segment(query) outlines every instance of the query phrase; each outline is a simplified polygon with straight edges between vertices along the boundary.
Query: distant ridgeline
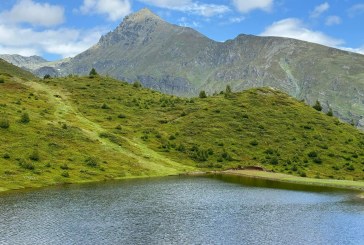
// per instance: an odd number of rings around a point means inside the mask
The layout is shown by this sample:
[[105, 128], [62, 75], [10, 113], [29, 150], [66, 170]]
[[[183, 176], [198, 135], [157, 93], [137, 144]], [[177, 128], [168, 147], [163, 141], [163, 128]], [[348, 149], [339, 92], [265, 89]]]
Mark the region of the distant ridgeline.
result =
[[148, 10], [144, 9], [138, 12], [126, 17], [122, 23], [113, 31], [103, 36], [97, 44], [73, 58], [56, 62], [46, 62], [37, 56], [30, 59], [15, 57], [2, 57], [13, 63], [31, 70], [36, 74], [42, 77], [48, 73], [52, 76], [73, 74], [86, 75], [93, 66], [99, 73], [130, 82], [139, 81], [146, 87], [165, 93], [190, 97], [195, 96], [203, 89], [209, 95], [225, 89], [225, 85], [230, 85], [233, 91], [240, 91], [256, 87], [273, 87], [285, 92], [292, 96], [309, 104], [313, 105], [316, 100], [320, 101], [324, 111], [332, 110], [333, 114], [344, 120], [364, 128], [364, 56], [320, 45], [287, 38], [275, 37], [260, 37], [249, 35], [240, 35], [234, 39], [222, 43], [210, 39], [190, 28], [173, 25], [166, 22]]
[[98, 75], [96, 69], [86, 77], [71, 76], [60, 78], [34, 79], [20, 78], [27, 72], [20, 72], [19, 68], [3, 62], [0, 65], [0, 131], [2, 143], [0, 145], [0, 190], [64, 183], [71, 183], [111, 179], [153, 176], [164, 176], [192, 171], [217, 170], [255, 166], [276, 172], [286, 173], [305, 177], [363, 180], [364, 162], [364, 134], [354, 127], [320, 111], [320, 103], [313, 108], [277, 90], [269, 88], [256, 88], [235, 94], [228, 85], [222, 92], [212, 96], [201, 91], [199, 98], [184, 98], [162, 94], [142, 87], [139, 81], [131, 84]]

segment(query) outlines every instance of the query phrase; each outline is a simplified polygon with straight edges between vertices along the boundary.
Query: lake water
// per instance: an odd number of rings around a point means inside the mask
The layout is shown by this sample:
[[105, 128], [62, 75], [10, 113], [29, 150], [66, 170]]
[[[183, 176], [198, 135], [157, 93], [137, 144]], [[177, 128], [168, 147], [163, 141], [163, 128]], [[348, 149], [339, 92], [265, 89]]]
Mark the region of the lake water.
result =
[[104, 183], [55, 187], [26, 191], [17, 191], [0, 195], [0, 244], [364, 244], [364, 202], [355, 199], [355, 193], [319, 188], [305, 187], [297, 185], [277, 184], [273, 182], [245, 178], [216, 176], [211, 178], [203, 177], [174, 177], [118, 181]]

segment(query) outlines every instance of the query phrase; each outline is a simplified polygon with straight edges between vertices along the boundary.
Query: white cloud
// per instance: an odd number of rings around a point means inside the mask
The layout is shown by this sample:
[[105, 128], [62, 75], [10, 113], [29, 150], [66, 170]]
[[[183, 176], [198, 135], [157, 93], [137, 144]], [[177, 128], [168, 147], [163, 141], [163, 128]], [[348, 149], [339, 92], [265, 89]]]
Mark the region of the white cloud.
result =
[[208, 4], [196, 2], [194, 2], [191, 0], [182, 0], [178, 1], [172, 0], [138, 0], [141, 2], [154, 6], [161, 8], [164, 8], [183, 12], [197, 14], [195, 15], [200, 15], [205, 17], [209, 17], [217, 15], [224, 14], [230, 11], [229, 7], [225, 5], [212, 4]]
[[354, 5], [348, 10], [349, 16], [353, 17], [357, 15], [362, 14], [364, 13], [364, 4], [357, 4], [355, 5]]
[[[84, 31], [74, 29], [62, 28], [51, 30], [36, 31], [31, 28], [25, 28], [5, 25], [0, 23], [0, 53], [14, 53], [28, 56], [31, 55], [41, 55], [45, 53], [50, 53], [59, 55], [64, 58], [76, 55], [94, 45], [105, 31], [102, 28]], [[27, 38], [18, 38], [21, 36]]]
[[111, 21], [115, 21], [120, 19], [125, 16], [131, 13], [131, 4], [130, 0], [83, 0], [83, 4], [80, 8], [81, 12], [84, 14], [103, 14], [107, 15], [109, 20]]
[[327, 16], [325, 23], [327, 26], [338, 25], [342, 23], [342, 21], [340, 17], [338, 16], [329, 16], [328, 18]]
[[363, 46], [359, 48], [352, 48], [344, 47], [340, 47], [340, 49], [341, 49], [352, 52], [362, 54], [364, 55], [364, 46]]
[[33, 25], [46, 26], [52, 26], [57, 25], [63, 23], [65, 18], [64, 15], [64, 7], [56, 5], [51, 5], [47, 3], [38, 3], [31, 0], [19, 0], [10, 10], [0, 13], [0, 18], [3, 22], [14, 23], [28, 23]]
[[270, 11], [273, 4], [273, 0], [232, 0], [232, 1], [234, 5], [237, 9], [238, 11], [243, 13], [247, 13], [253, 10], [259, 9], [265, 11]]
[[302, 40], [315, 43], [321, 44], [326, 46], [335, 47], [343, 44], [345, 41], [328, 36], [321, 32], [308, 29], [301, 20], [293, 18], [288, 18], [274, 23], [266, 28], [264, 32], [259, 35], [264, 36], [275, 36], [291, 38]]
[[245, 20], [245, 17], [230, 17], [228, 22], [230, 23], [237, 24], [235, 23], [240, 23]]
[[322, 4], [315, 7], [315, 9], [311, 12], [310, 17], [313, 18], [317, 18], [319, 17], [330, 8], [330, 5], [326, 2]]

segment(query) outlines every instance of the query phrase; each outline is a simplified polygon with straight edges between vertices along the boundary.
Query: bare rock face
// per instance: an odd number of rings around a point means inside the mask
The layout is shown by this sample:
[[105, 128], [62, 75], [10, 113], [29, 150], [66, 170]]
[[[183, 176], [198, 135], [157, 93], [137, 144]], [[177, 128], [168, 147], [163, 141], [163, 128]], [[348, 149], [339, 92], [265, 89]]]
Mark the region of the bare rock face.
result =
[[37, 64], [35, 68], [27, 67], [41, 75], [45, 71], [53, 72], [57, 75], [78, 74], [87, 75], [93, 66], [99, 73], [132, 82], [137, 80], [147, 87], [171, 94], [186, 96], [197, 96], [200, 90], [204, 90], [210, 94], [224, 90], [226, 85], [230, 85], [235, 92], [250, 88], [263, 86], [277, 88], [297, 98], [302, 99], [311, 105], [318, 99], [326, 110], [330, 107], [336, 115], [345, 120], [360, 124], [364, 109], [364, 56], [294, 39], [275, 37], [260, 37], [249, 35], [240, 35], [234, 39], [223, 42], [216, 42], [189, 28], [173, 25], [166, 22], [146, 8], [138, 12], [127, 16], [115, 30], [101, 37], [98, 43], [84, 52], [69, 60], [57, 62]]

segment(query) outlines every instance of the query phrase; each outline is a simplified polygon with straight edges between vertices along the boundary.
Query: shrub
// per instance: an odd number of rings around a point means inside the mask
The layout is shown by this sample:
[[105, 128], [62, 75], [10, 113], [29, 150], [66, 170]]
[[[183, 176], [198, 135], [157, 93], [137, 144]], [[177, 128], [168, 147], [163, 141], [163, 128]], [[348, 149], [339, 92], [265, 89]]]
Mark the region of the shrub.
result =
[[277, 157], [274, 157], [270, 159], [270, 164], [274, 165], [278, 165], [279, 161]]
[[122, 118], [126, 118], [126, 115], [122, 114], [119, 114], [118, 117], [119, 118], [124, 119]]
[[63, 171], [61, 174], [62, 177], [69, 178], [69, 174], [68, 171]]
[[19, 166], [25, 169], [30, 170], [34, 170], [35, 168], [34, 164], [32, 163], [30, 163], [24, 160], [20, 160], [19, 162]]
[[101, 109], [110, 109], [110, 108], [107, 104], [103, 103], [103, 106], [102, 104]]
[[254, 140], [250, 142], [250, 145], [255, 146], [257, 146], [259, 144], [258, 141]]
[[85, 160], [86, 165], [92, 167], [97, 167], [98, 165], [98, 159], [97, 159], [93, 157], [87, 157]]
[[35, 150], [30, 154], [29, 159], [35, 161], [39, 161], [40, 158], [39, 153], [37, 150]]
[[331, 117], [333, 116], [333, 112], [331, 108], [329, 108], [328, 112], [326, 114]]
[[305, 172], [301, 172], [300, 175], [302, 177], [307, 177], [307, 174]]
[[48, 74], [47, 73], [44, 77], [44, 79], [50, 79], [52, 77]]
[[143, 86], [142, 85], [139, 81], [135, 81], [133, 84], [134, 89], [135, 88], [139, 88]]
[[0, 77], [0, 83], [4, 83], [5, 82], [4, 78]]
[[67, 164], [66, 163], [62, 165], [59, 167], [63, 170], [68, 170], [69, 168]]
[[322, 162], [322, 159], [320, 157], [316, 157], [313, 159], [314, 163], [319, 164], [323, 163]]
[[318, 156], [317, 152], [313, 151], [312, 151], [308, 153], [308, 155], [310, 158], [314, 158]]
[[95, 69], [96, 68], [92, 68], [90, 72], [89, 73], [89, 77], [92, 78], [98, 75], [98, 74]]
[[322, 111], [322, 107], [319, 101], [317, 99], [316, 102], [314, 106], [312, 107], [318, 111]]
[[10, 159], [10, 155], [7, 153], [6, 152], [3, 156], [4, 159]]
[[207, 98], [206, 92], [204, 91], [200, 91], [199, 96], [199, 98]]
[[6, 129], [9, 128], [10, 124], [8, 120], [6, 119], [1, 119], [0, 122], [0, 128]]
[[228, 94], [232, 93], [232, 90], [230, 85], [227, 85], [225, 91], [226, 94]]
[[29, 113], [23, 113], [21, 117], [20, 122], [25, 124], [30, 122], [30, 118], [28, 114]]
[[185, 152], [186, 150], [185, 146], [182, 144], [181, 144], [175, 149], [180, 152]]
[[348, 165], [346, 169], [350, 171], [354, 171], [355, 169], [356, 168], [352, 165], [349, 165], [349, 167]]

